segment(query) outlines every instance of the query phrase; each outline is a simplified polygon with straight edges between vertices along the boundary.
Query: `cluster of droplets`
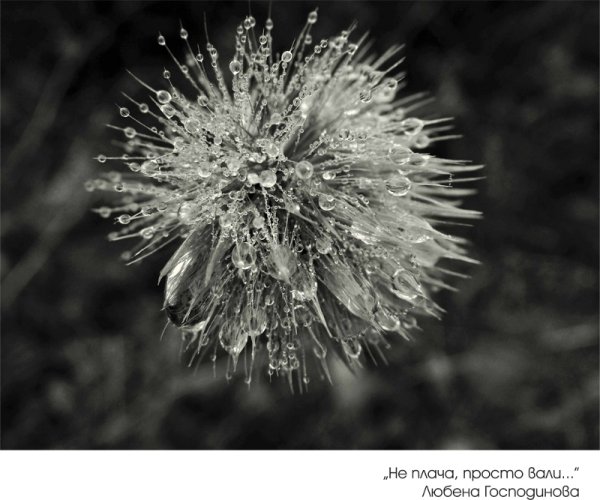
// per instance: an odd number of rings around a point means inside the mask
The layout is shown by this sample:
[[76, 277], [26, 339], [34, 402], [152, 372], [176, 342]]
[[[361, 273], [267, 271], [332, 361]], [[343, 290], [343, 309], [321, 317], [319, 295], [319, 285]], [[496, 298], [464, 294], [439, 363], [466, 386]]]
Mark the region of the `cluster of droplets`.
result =
[[422, 153], [433, 142], [449, 138], [447, 119], [424, 119], [410, 115], [425, 102], [418, 96], [396, 98], [402, 78], [393, 59], [400, 49], [394, 46], [378, 58], [363, 50], [364, 37], [353, 43], [349, 39], [354, 26], [327, 40], [313, 41], [312, 28], [318, 17], [313, 11], [293, 46], [279, 54], [273, 51], [271, 18], [260, 31], [250, 15], [235, 30], [235, 54], [222, 71], [217, 49], [208, 41], [205, 53], [192, 47], [184, 27], [179, 33], [187, 51], [182, 61], [174, 55], [161, 34], [157, 43], [166, 48], [188, 88], [185, 93], [175, 86], [170, 70], [164, 70], [165, 88], [155, 89], [135, 77], [151, 94], [147, 103], [125, 96], [129, 103], [118, 111], [130, 124], [122, 129], [124, 154], [116, 157], [97, 156], [98, 162], [123, 161], [129, 172], [111, 171], [86, 185], [86, 189], [121, 192], [119, 204], [96, 209], [102, 217], [113, 218], [119, 228], [108, 235], [111, 240], [137, 238], [139, 244], [122, 256], [133, 263], [178, 239], [181, 243], [160, 274], [165, 279], [165, 307], [171, 322], [181, 330], [193, 361], [207, 353], [214, 364], [221, 350], [229, 354], [225, 376], [231, 378], [242, 355], [246, 381], [250, 382], [255, 366], [266, 366], [269, 375], [281, 375], [305, 388], [312, 370], [329, 379], [328, 359], [334, 354], [351, 366], [360, 366], [365, 358], [382, 357], [391, 334], [409, 338], [419, 315], [439, 315], [440, 310], [431, 298], [431, 291], [445, 287], [440, 259], [466, 259], [462, 240], [442, 233], [434, 227], [445, 218], [475, 218], [478, 213], [460, 208], [459, 198], [469, 190], [452, 188], [452, 183], [466, 181], [455, 174], [480, 168]]

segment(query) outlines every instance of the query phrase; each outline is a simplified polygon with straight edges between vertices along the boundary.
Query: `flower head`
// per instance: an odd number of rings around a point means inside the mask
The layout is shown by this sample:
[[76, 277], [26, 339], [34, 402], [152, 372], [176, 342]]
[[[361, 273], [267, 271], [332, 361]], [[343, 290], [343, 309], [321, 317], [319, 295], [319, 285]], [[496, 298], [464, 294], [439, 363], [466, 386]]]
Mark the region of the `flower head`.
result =
[[204, 53], [192, 49], [185, 28], [179, 33], [188, 50], [183, 62], [177, 59], [161, 34], [157, 42], [166, 48], [185, 80], [186, 89], [176, 88], [169, 71], [165, 69], [166, 88], [155, 89], [139, 81], [150, 93], [149, 102], [135, 102], [119, 111], [131, 124], [121, 129], [125, 137], [125, 154], [113, 159], [125, 162], [130, 173], [109, 172], [104, 179], [89, 182], [87, 188], [122, 191], [122, 204], [97, 209], [105, 217], [115, 216], [122, 229], [111, 234], [110, 239], [139, 238], [139, 244], [127, 257], [134, 262], [176, 240], [179, 246], [160, 274], [166, 279], [164, 305], [170, 321], [183, 332], [189, 348], [198, 358], [207, 352], [213, 361], [224, 351], [229, 357], [228, 376], [235, 370], [240, 355], [248, 356], [247, 381], [257, 366], [305, 385], [312, 369], [329, 378], [327, 361], [333, 351], [349, 365], [360, 365], [367, 356], [376, 356], [392, 334], [409, 338], [419, 315], [440, 315], [431, 295], [432, 288], [444, 287], [439, 259], [466, 259], [462, 240], [436, 229], [447, 218], [474, 218], [478, 213], [460, 208], [458, 197], [466, 193], [447, 184], [453, 175], [478, 168], [423, 153], [431, 143], [445, 138], [446, 119], [422, 119], [413, 114], [422, 103], [418, 96], [396, 98], [403, 74], [398, 73], [397, 46], [376, 57], [363, 48], [364, 37], [351, 42], [353, 27], [329, 39], [313, 40], [310, 32], [318, 14], [312, 11], [294, 45], [279, 55], [272, 50], [273, 23], [269, 18], [262, 30], [251, 15], [236, 30], [234, 59], [221, 64], [217, 49], [209, 42]]

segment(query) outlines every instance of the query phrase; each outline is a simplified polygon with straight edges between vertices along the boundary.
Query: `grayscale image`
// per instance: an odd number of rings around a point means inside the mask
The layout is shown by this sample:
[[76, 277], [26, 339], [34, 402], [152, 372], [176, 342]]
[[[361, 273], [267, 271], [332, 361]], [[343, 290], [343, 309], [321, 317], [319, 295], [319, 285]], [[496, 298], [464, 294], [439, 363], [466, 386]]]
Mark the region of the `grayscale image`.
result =
[[455, 2], [329, 1], [176, 2], [128, 1], [22, 2], [2, 2], [2, 449], [598, 449], [599, 396], [598, 265], [598, 4], [594, 2]]

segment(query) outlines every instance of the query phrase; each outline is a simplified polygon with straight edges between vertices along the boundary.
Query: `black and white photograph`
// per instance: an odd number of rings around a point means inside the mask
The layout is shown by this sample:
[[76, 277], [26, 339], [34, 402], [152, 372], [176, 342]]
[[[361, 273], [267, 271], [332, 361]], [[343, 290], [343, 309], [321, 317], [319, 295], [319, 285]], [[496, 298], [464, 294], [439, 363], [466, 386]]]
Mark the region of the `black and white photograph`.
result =
[[592, 452], [599, 458], [599, 3], [594, 1], [250, 1], [3, 1], [1, 5], [1, 455], [19, 451], [268, 451], [276, 462], [284, 451], [537, 451]]

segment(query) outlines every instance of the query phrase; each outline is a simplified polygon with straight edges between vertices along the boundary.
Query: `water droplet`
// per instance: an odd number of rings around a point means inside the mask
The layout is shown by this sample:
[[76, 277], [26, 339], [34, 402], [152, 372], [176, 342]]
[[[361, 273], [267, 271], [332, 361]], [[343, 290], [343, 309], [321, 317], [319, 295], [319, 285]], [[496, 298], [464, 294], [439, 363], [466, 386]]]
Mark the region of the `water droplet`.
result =
[[427, 163], [428, 162], [428, 158], [427, 156], [416, 153], [414, 153], [409, 156], [407, 164], [410, 166], [418, 168], [424, 167]]
[[273, 29], [274, 24], [271, 18], [268, 18], [265, 23], [265, 28], [269, 31]]
[[164, 46], [166, 43], [164, 36], [160, 35], [159, 35], [157, 39], [159, 45]]
[[295, 168], [295, 172], [298, 178], [305, 180], [311, 178], [313, 174], [314, 168], [312, 164], [307, 161], [301, 161], [296, 164]]
[[244, 270], [249, 269], [255, 263], [256, 259], [256, 253], [252, 245], [243, 241], [242, 243], [237, 243], [231, 255], [231, 259], [233, 264], [239, 269]]
[[414, 140], [414, 146], [419, 149], [423, 149], [427, 147], [431, 144], [431, 140], [427, 134], [422, 133], [418, 135], [417, 135], [415, 139]]
[[252, 223], [252, 227], [254, 227], [256, 229], [260, 229], [264, 227], [265, 226], [265, 222], [263, 217], [259, 215], [257, 215], [253, 218]]
[[164, 115], [168, 118], [170, 118], [174, 116], [176, 111], [171, 105], [165, 104], [160, 107], [160, 108]]
[[321, 209], [325, 211], [329, 211], [333, 209], [335, 206], [335, 199], [332, 195], [322, 194], [318, 196], [318, 203]]
[[408, 271], [402, 268], [395, 271], [392, 277], [392, 290], [396, 296], [410, 302], [414, 301], [419, 294], [421, 287], [415, 277]]
[[233, 75], [237, 75], [242, 69], [242, 64], [238, 61], [234, 59], [235, 60], [230, 61], [229, 68]]
[[267, 319], [266, 314], [263, 309], [253, 309], [247, 306], [243, 315], [241, 327], [247, 331], [248, 335], [253, 338], [260, 336], [266, 329], [267, 325]]
[[97, 160], [100, 163], [105, 163], [107, 159], [108, 158], [104, 155], [98, 155]]
[[157, 99], [160, 104], [166, 104], [170, 102], [172, 98], [170, 93], [169, 92], [164, 90], [161, 90], [157, 92]]
[[303, 272], [296, 273], [292, 283], [292, 294], [295, 299], [300, 302], [311, 300], [316, 297], [317, 287], [317, 283], [313, 276], [310, 275], [307, 271], [303, 270]]
[[380, 327], [384, 330], [389, 331], [393, 331], [397, 329], [400, 325], [398, 318], [392, 313], [384, 310], [383, 308], [379, 308], [374, 315], [375, 320]]
[[270, 170], [265, 170], [261, 172], [260, 177], [260, 184], [265, 188], [270, 188], [274, 186], [277, 182], [277, 177], [274, 171], [269, 169]]
[[139, 105], [139, 109], [141, 113], [148, 113], [149, 109], [149, 107], [146, 103], [142, 103]]
[[210, 166], [208, 163], [204, 162], [198, 165], [198, 173], [199, 177], [203, 178], [207, 178], [211, 176], [211, 171]]
[[120, 110], [120, 115], [123, 117], [129, 117], [130, 113], [129, 109], [125, 107], [121, 107]]
[[293, 56], [291, 51], [284, 51], [281, 57], [282, 62], [287, 63], [291, 61]]
[[402, 121], [400, 125], [405, 134], [410, 135], [415, 135], [419, 133], [423, 128], [424, 124], [422, 120], [412, 117], [414, 118], [408, 118]]
[[389, 194], [395, 197], [400, 197], [404, 196], [408, 193], [410, 189], [412, 184], [410, 180], [405, 176], [400, 174], [395, 174], [390, 178], [386, 180], [385, 185], [387, 190]]
[[147, 228], [142, 229], [140, 233], [141, 237], [145, 239], [151, 239], [154, 235], [154, 228], [150, 227], [145, 227]]
[[136, 135], [136, 131], [134, 128], [130, 127], [126, 127], [124, 130], [124, 133], [127, 138], [131, 139], [135, 137]]
[[178, 211], [178, 215], [180, 219], [183, 223], [188, 223], [192, 222], [194, 213], [194, 204], [190, 202], [185, 202], [180, 205]]
[[278, 145], [276, 143], [269, 141], [265, 146], [264, 148], [265, 152], [269, 157], [274, 158], [278, 156], [280, 152]]
[[186, 40], [188, 37], [188, 33], [186, 29], [182, 28], [180, 30], [180, 38]]
[[372, 99], [372, 91], [369, 89], [364, 89], [360, 91], [359, 96], [361, 102], [365, 103], [369, 103]]
[[315, 244], [317, 251], [321, 254], [327, 254], [331, 251], [332, 247], [332, 243], [330, 239], [329, 238], [325, 236], [320, 236], [322, 237], [317, 238]]
[[362, 351], [362, 347], [360, 343], [357, 339], [348, 340], [342, 341], [343, 350], [350, 358], [354, 359], [358, 359], [360, 356]]
[[314, 24], [316, 23], [318, 18], [318, 14], [317, 11], [311, 11], [308, 16], [307, 19], [308, 24]]
[[322, 174], [322, 178], [325, 180], [331, 180], [335, 179], [336, 175], [337, 174], [333, 171], [327, 171]]
[[118, 217], [118, 222], [122, 224], [129, 224], [131, 221], [131, 216], [128, 214], [123, 214]]
[[289, 282], [290, 278], [297, 270], [297, 260], [293, 251], [288, 247], [284, 245], [275, 245], [271, 248], [267, 263], [267, 270], [270, 275], [277, 279], [285, 282]]
[[168, 79], [172, 78], [171, 77], [171, 75], [170, 71], [165, 69], [163, 72], [163, 78]]

